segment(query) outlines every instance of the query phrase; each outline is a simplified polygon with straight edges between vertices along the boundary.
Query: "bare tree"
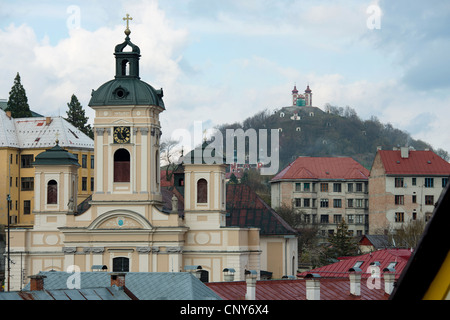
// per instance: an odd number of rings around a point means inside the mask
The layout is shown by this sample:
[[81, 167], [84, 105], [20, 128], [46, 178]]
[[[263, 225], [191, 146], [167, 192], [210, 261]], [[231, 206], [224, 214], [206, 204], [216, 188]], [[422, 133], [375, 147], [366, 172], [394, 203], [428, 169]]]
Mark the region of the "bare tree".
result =
[[182, 150], [179, 146], [179, 141], [171, 139], [166, 139], [161, 142], [160, 146], [161, 154], [161, 163], [164, 165], [166, 173], [166, 180], [171, 181], [174, 172], [179, 168], [181, 164], [179, 160], [182, 155]]
[[403, 223], [400, 228], [393, 229], [389, 231], [388, 236], [389, 240], [397, 247], [414, 248], [416, 247], [422, 235], [426, 225], [425, 219], [418, 219], [407, 223]]

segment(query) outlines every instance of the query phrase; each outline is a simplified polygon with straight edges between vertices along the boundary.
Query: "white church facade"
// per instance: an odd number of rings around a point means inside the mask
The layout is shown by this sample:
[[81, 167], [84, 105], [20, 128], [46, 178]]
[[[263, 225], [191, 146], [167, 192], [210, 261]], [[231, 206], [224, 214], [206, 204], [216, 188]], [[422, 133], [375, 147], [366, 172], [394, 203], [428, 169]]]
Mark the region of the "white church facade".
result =
[[[193, 266], [200, 266], [207, 281], [224, 281], [224, 269], [235, 269], [235, 280], [244, 280], [245, 270], [266, 270], [271, 254], [263, 251], [268, 247], [276, 247], [280, 252], [275, 257], [286, 255], [280, 262], [280, 270], [288, 270], [289, 275], [295, 275], [296, 268], [290, 265], [297, 262], [297, 239], [293, 237], [274, 237], [262, 241], [259, 228], [227, 226], [225, 164], [184, 165], [184, 194], [182, 199], [172, 194], [170, 201], [171, 210], [166, 210], [159, 168], [161, 130], [159, 116], [164, 111], [163, 92], [140, 80], [139, 73], [140, 48], [130, 41], [130, 32], [127, 27], [125, 41], [115, 47], [116, 71], [115, 78], [105, 83], [92, 93], [89, 106], [95, 110], [94, 128], [95, 172], [95, 186], [88, 209], [79, 211], [72, 201], [77, 198], [78, 160], [58, 145], [38, 155], [34, 161], [35, 173], [34, 226], [30, 229], [10, 229], [9, 248], [10, 266], [6, 273], [6, 286], [11, 290], [21, 290], [28, 281], [28, 276], [44, 271], [92, 271], [95, 266], [104, 266], [108, 271], [139, 272], [181, 272]], [[269, 245], [270, 241], [280, 243], [280, 247]], [[180, 200], [182, 204], [183, 216], [178, 209]], [[284, 260], [289, 262], [289, 268], [282, 264]], [[123, 51], [127, 47], [132, 51]]]

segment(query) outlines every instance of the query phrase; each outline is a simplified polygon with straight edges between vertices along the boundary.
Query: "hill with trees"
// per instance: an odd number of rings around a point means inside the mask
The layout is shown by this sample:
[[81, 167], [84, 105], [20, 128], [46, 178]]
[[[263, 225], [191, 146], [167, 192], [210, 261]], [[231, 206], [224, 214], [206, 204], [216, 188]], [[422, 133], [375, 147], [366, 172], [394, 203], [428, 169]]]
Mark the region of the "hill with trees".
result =
[[367, 120], [362, 120], [353, 108], [347, 107], [343, 108], [329, 105], [325, 105], [325, 110], [316, 107], [294, 106], [271, 111], [266, 109], [257, 113], [253, 116], [246, 119], [241, 123], [224, 124], [217, 127], [225, 137], [226, 129], [236, 129], [240, 128], [245, 131], [251, 128], [256, 129], [279, 129], [279, 158], [280, 170], [300, 156], [312, 156], [316, 157], [335, 156], [342, 156], [351, 157], [370, 170], [378, 147], [387, 150], [397, 147], [406, 146], [419, 150], [430, 149], [447, 161], [450, 157], [447, 151], [440, 149], [435, 150], [430, 144], [420, 140], [413, 139], [409, 133], [395, 128], [389, 123], [383, 124], [374, 116]]

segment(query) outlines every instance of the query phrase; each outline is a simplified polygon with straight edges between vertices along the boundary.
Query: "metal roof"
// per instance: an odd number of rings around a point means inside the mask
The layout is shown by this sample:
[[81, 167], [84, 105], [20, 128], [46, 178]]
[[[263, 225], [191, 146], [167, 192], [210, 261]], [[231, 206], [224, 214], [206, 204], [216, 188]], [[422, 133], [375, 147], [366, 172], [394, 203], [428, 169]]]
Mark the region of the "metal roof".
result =
[[115, 287], [103, 288], [81, 289], [59, 289], [35, 291], [26, 291], [4, 292], [0, 293], [0, 300], [131, 300], [130, 296], [121, 288], [113, 286]]
[[[127, 272], [125, 278], [125, 286], [140, 300], [220, 300], [220, 297], [192, 274], [187, 272]], [[81, 289], [89, 289], [106, 288], [111, 286], [111, 277], [109, 272], [80, 272], [80, 285]], [[66, 290], [68, 278], [74, 273], [51, 271], [47, 272], [40, 272], [39, 275], [45, 275], [44, 285], [44, 289], [49, 290]], [[24, 290], [29, 290], [30, 285], [28, 283]]]
[[323, 277], [339, 277], [348, 276], [350, 268], [354, 267], [356, 262], [363, 262], [359, 267], [362, 271], [362, 277], [365, 278], [370, 277], [371, 274], [367, 271], [371, 263], [378, 262], [380, 263], [379, 267], [381, 273], [383, 269], [388, 267], [390, 263], [397, 262], [395, 266], [395, 278], [398, 280], [412, 253], [410, 249], [384, 249], [382, 250], [378, 250], [367, 254], [356, 256], [339, 258], [338, 262], [328, 265], [307, 271], [298, 274], [298, 276], [304, 276], [310, 273], [315, 273], [319, 274]]
[[0, 110], [0, 147], [10, 147], [23, 149], [28, 148], [47, 148], [55, 146], [55, 141], [59, 139], [59, 145], [66, 148], [83, 149], [94, 150], [94, 141], [70, 123], [61, 117], [48, 117], [16, 118], [9, 118], [3, 110]]
[[[355, 296], [350, 294], [350, 282], [348, 277], [346, 278], [319, 278], [320, 284], [320, 300], [387, 300], [388, 296], [384, 290], [384, 282], [381, 278], [379, 290], [375, 288], [371, 289], [367, 286], [367, 281], [361, 281], [361, 296]], [[302, 279], [296, 280], [262, 280], [256, 282], [256, 300], [306, 300], [306, 280]], [[236, 281], [234, 282], [223, 282], [207, 283], [206, 285], [217, 293], [223, 300], [241, 300], [245, 298], [246, 290], [247, 285], [245, 281]]]
[[41, 153], [37, 155], [33, 164], [34, 166], [39, 165], [69, 165], [80, 166], [77, 157], [73, 154], [64, 149], [59, 146], [58, 141], [56, 146]]

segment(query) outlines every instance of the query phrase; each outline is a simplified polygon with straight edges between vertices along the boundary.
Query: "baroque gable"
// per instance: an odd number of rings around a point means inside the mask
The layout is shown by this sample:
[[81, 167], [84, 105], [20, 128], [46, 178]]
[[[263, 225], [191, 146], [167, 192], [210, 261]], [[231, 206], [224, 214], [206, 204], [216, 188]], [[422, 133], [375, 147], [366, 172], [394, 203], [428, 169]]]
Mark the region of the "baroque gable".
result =
[[113, 210], [115, 211], [108, 212], [101, 215], [94, 220], [88, 228], [92, 230], [101, 229], [144, 229], [149, 230], [153, 228], [149, 221], [139, 214], [131, 211], [123, 210]]

